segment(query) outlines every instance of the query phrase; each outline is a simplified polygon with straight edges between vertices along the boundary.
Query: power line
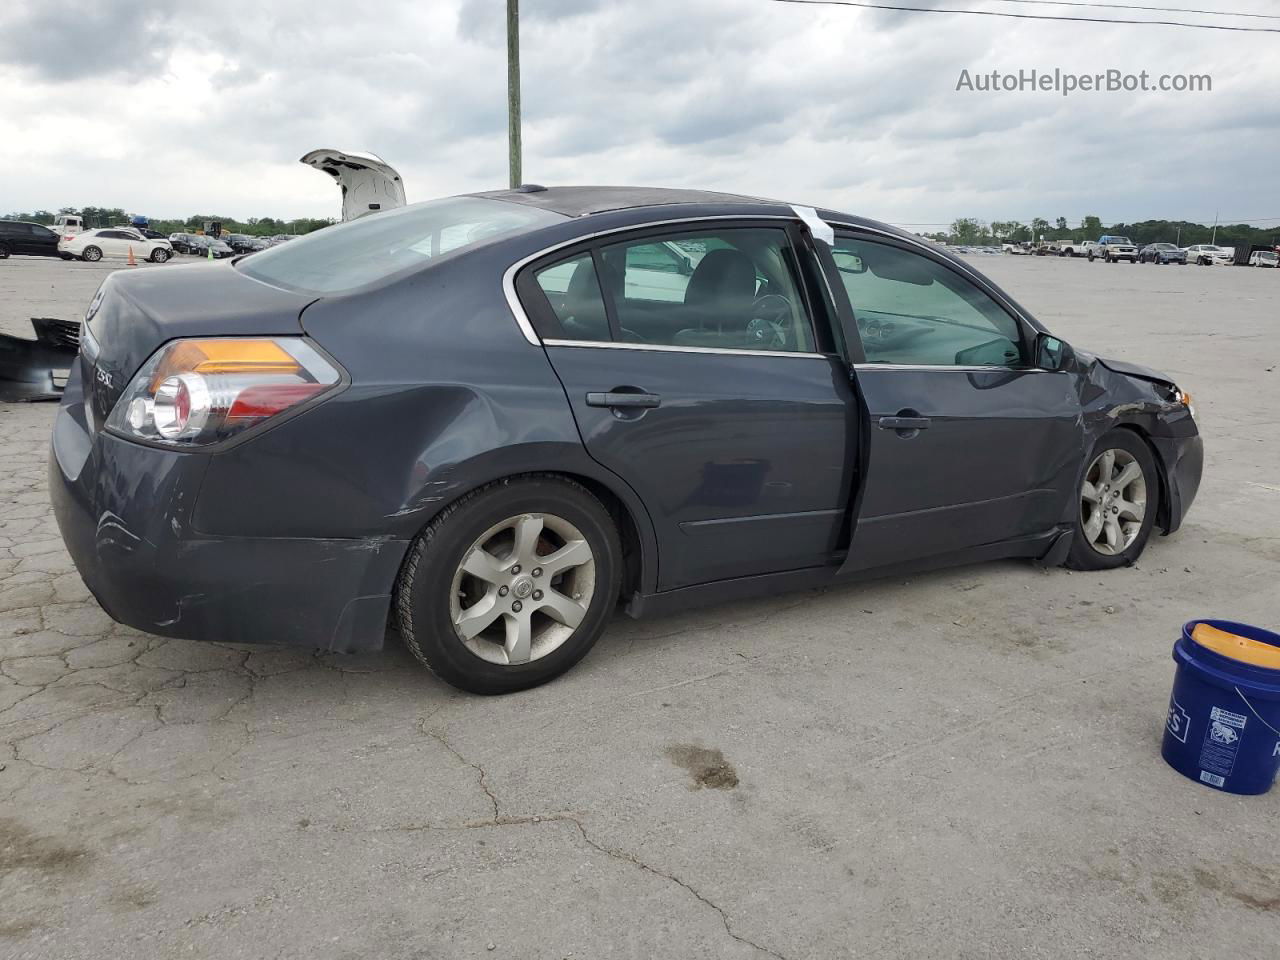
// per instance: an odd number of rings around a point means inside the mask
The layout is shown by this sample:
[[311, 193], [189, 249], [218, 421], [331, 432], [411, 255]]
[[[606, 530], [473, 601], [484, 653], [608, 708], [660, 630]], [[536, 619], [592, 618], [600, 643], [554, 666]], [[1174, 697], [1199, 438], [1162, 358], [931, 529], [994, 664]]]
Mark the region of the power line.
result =
[[771, 0], [775, 2], [799, 5], [832, 5], [889, 11], [937, 14], [968, 15], [1029, 20], [1130, 25], [1166, 26], [1184, 28], [1239, 32], [1270, 33], [1280, 33], [1280, 28], [1249, 27], [1167, 20], [1142, 20], [1011, 13], [1013, 12], [916, 7], [869, 2], [865, 0]]
[[1210, 16], [1223, 16], [1275, 20], [1280, 19], [1280, 15], [1273, 15], [1245, 12], [1209, 10], [1189, 8], [1152, 6], [1133, 4], [1095, 2], [1091, 0], [992, 0], [996, 2], [1030, 5], [1042, 5], [1130, 10], [1176, 13], [1186, 13]]

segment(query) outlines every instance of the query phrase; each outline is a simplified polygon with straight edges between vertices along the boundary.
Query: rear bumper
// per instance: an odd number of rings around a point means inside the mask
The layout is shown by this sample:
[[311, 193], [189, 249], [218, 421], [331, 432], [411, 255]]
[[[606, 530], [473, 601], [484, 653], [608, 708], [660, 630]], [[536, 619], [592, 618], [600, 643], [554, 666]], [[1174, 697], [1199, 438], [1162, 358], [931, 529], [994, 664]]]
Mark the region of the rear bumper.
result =
[[390, 539], [217, 538], [194, 532], [189, 521], [207, 466], [207, 456], [158, 449], [126, 441], [102, 432], [92, 434], [85, 422], [77, 372], [57, 414], [49, 462], [49, 491], [60, 532], [83, 580], [109, 616], [134, 628], [164, 636], [207, 641], [281, 644], [338, 651], [379, 649], [383, 642], [394, 582], [408, 543]]

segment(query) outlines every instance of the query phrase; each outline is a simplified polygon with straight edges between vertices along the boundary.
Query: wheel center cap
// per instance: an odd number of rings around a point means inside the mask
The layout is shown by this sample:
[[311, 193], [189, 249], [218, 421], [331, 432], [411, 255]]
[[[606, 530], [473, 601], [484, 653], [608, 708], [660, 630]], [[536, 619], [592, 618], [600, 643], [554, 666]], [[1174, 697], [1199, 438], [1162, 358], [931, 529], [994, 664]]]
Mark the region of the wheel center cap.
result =
[[520, 577], [513, 583], [512, 592], [517, 599], [527, 599], [532, 593], [534, 588], [532, 580], [526, 577]]

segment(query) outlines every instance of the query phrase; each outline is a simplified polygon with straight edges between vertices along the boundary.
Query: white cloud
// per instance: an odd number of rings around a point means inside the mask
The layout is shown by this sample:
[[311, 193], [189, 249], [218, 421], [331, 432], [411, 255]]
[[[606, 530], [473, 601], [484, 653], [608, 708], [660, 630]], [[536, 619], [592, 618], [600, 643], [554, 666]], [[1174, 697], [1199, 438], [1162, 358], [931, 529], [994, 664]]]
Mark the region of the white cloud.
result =
[[[1280, 198], [1269, 170], [1280, 129], [1276, 36], [869, 11], [742, 0], [650, 0], [644, 4], [569, 0], [524, 0], [522, 14], [526, 180], [549, 183], [633, 183], [696, 186], [801, 200], [898, 222], [1101, 215], [1104, 220], [1228, 216], [1280, 217]], [[318, 146], [378, 152], [403, 172], [411, 201], [506, 183], [505, 5], [498, 0], [396, 4], [353, 13], [350, 3], [296, 0], [228, 6], [10, 1], [0, 16], [0, 141], [10, 145], [0, 183], [0, 211], [100, 203], [160, 217], [212, 211], [238, 217], [333, 215], [339, 203], [331, 182], [295, 162]], [[1212, 94], [980, 94], [955, 91], [959, 72], [1030, 69], [1212, 74]]]

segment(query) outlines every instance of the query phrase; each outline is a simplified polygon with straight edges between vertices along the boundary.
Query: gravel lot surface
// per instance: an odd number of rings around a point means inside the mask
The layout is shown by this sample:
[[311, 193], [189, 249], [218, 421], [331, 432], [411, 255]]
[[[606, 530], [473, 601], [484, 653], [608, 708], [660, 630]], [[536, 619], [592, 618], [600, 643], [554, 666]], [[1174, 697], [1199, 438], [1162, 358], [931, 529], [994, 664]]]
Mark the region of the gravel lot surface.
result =
[[[0, 405], [0, 957], [58, 958], [642, 958], [1272, 958], [1280, 941], [1280, 790], [1256, 799], [1223, 795], [1175, 775], [1157, 752], [1173, 670], [1169, 649], [1183, 620], [1213, 615], [1280, 626], [1280, 270], [1088, 264], [1082, 260], [985, 257], [974, 260], [1070, 343], [1166, 370], [1196, 396], [1207, 449], [1206, 482], [1182, 532], [1154, 541], [1137, 567], [1099, 576], [1008, 562], [715, 607], [652, 622], [618, 619], [596, 650], [560, 682], [499, 700], [464, 696], [436, 682], [393, 641], [383, 653], [355, 657], [166, 640], [113, 624], [87, 594], [61, 544], [46, 498], [46, 452], [54, 405]], [[0, 332], [28, 333], [28, 315], [79, 317], [109, 266], [14, 258], [0, 263]]]

